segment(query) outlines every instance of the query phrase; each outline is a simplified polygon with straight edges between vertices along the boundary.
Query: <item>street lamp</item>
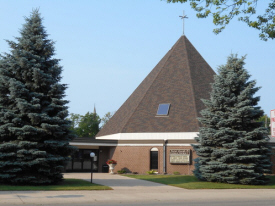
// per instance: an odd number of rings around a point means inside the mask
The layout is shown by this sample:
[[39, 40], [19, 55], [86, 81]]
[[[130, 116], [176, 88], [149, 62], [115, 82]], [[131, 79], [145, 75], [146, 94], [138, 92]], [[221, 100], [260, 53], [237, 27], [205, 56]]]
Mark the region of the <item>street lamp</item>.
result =
[[96, 153], [92, 152], [90, 153], [91, 161], [91, 182], [92, 184], [93, 172], [93, 166], [95, 154]]

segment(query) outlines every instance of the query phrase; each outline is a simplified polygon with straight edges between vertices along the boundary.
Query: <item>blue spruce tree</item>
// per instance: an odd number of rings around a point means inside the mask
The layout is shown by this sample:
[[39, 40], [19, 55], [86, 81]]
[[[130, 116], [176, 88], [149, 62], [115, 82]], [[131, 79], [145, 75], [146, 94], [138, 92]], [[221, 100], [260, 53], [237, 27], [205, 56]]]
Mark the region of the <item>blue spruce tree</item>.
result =
[[271, 164], [270, 159], [270, 148], [268, 145], [268, 131], [263, 127], [261, 122], [255, 122], [263, 115], [263, 111], [257, 105], [260, 98], [253, 95], [260, 89], [255, 86], [257, 82], [249, 80], [250, 76], [244, 67], [244, 57], [238, 59], [237, 55], [232, 55], [228, 57], [227, 65], [223, 65], [218, 68], [218, 75], [215, 76], [209, 100], [203, 100], [206, 107], [201, 113], [202, 117], [199, 120], [202, 126], [196, 139], [199, 144], [194, 146], [195, 151], [199, 157], [194, 161], [196, 162], [194, 173], [199, 179], [215, 182], [221, 182], [237, 184], [266, 184], [268, 180], [263, 173], [270, 173]]
[[0, 60], [0, 182], [12, 184], [29, 184], [36, 185], [57, 183], [63, 179], [62, 172], [70, 154], [74, 151], [74, 147], [70, 146], [68, 142], [74, 138], [69, 129], [71, 123], [65, 118], [68, 116], [67, 105], [68, 101], [64, 100], [66, 85], [60, 84], [62, 68], [59, 64], [59, 60], [54, 58], [54, 42], [49, 39], [44, 27], [38, 10], [34, 10], [29, 18], [25, 18], [26, 22], [20, 32], [21, 36], [16, 39], [18, 43], [12, 41], [8, 41], [11, 50], [10, 54], [4, 54]]

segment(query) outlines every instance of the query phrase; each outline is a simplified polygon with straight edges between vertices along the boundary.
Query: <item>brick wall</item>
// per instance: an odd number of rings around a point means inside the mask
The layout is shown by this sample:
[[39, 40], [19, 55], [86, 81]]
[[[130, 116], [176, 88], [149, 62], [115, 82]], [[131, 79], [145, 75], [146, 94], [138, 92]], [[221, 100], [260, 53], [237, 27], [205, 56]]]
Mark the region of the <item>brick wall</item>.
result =
[[[115, 172], [119, 170], [124, 169], [129, 172], [137, 172], [140, 174], [144, 174], [148, 171], [150, 170], [150, 150], [154, 147], [146, 146], [117, 146], [113, 154], [112, 159], [117, 160], [118, 162], [114, 171]], [[160, 153], [162, 153], [162, 147], [156, 147], [159, 151], [159, 162], [160, 163], [162, 159], [160, 156]], [[159, 163], [159, 167], [160, 168], [161, 165]]]
[[[128, 172], [137, 172], [140, 174], [146, 174], [146, 172], [150, 170], [150, 152], [153, 146], [119, 146], [115, 147], [99, 147], [98, 168], [98, 172], [102, 172], [102, 166], [106, 164], [107, 159], [113, 159], [119, 162], [118, 163], [114, 171], [115, 173], [119, 170], [124, 169]], [[185, 175], [192, 175], [194, 168], [194, 159], [198, 157], [191, 146], [166, 146], [166, 174], [173, 174], [174, 172], [178, 172]], [[190, 164], [170, 164], [170, 149], [190, 149], [191, 153], [191, 159]], [[163, 146], [155, 146], [158, 150], [158, 168], [157, 172], [160, 174], [163, 174]], [[272, 153], [271, 160], [273, 164], [272, 167], [272, 174], [275, 174], [275, 148], [273, 148]], [[74, 162], [74, 168], [81, 168], [80, 162]], [[67, 170], [71, 170], [71, 162], [69, 162], [66, 168]], [[90, 168], [90, 162], [88, 162], [87, 170]], [[86, 167], [84, 164], [84, 170]]]
[[[119, 146], [114, 149], [114, 153], [109, 157], [118, 161], [114, 171], [115, 173], [119, 170], [124, 169], [129, 172], [137, 172], [140, 174], [146, 174], [146, 172], [150, 170], [150, 152], [153, 147], [151, 146]], [[177, 146], [179, 147], [166, 147], [166, 172], [169, 174], [173, 174], [173, 172], [178, 172], [181, 174], [188, 174], [192, 175], [192, 170], [194, 170], [194, 166], [193, 159], [197, 157], [191, 146], [187, 147], [183, 147]], [[170, 149], [191, 149], [191, 164], [170, 164], [169, 158]], [[161, 174], [163, 173], [163, 146], [155, 146], [158, 150], [158, 168], [157, 172]]]

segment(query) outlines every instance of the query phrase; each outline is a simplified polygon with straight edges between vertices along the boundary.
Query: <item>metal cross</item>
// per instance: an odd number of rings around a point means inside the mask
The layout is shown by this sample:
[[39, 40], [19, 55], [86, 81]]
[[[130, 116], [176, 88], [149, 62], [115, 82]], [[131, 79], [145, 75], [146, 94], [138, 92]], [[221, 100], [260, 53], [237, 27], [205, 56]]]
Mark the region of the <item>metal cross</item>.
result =
[[183, 16], [179, 16], [183, 21], [183, 36], [184, 34], [184, 19], [187, 18], [188, 18], [187, 15], [184, 14], [184, 10], [183, 12]]

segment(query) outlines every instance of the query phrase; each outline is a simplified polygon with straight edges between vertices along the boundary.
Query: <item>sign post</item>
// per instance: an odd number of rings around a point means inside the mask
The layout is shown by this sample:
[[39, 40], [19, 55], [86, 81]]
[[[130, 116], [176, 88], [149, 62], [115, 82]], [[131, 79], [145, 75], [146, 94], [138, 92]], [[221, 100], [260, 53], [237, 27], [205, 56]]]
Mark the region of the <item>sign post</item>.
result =
[[273, 110], [271, 110], [270, 119], [270, 123], [271, 133], [271, 137], [275, 137], [275, 109]]
[[93, 181], [93, 168], [95, 153], [93, 152], [90, 153], [91, 161], [91, 184]]

